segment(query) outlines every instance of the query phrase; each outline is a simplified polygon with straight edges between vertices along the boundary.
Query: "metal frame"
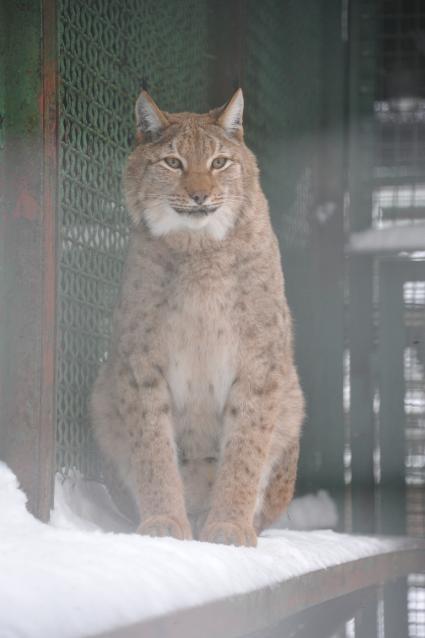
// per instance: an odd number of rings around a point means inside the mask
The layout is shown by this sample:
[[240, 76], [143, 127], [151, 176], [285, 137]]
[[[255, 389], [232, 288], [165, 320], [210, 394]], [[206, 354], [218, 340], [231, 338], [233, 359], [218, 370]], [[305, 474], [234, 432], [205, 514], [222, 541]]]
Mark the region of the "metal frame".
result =
[[[372, 373], [373, 317], [373, 259], [363, 256], [350, 258], [347, 264], [347, 282], [349, 293], [346, 330], [350, 352], [350, 402], [349, 427], [352, 458], [351, 464], [352, 530], [358, 533], [375, 533], [375, 502], [373, 464], [374, 430]], [[369, 70], [374, 68], [375, 51], [373, 46], [375, 23], [374, 19], [376, 6], [369, 0], [360, 0], [350, 3], [349, 129], [348, 188], [350, 195], [350, 223], [352, 231], [362, 231], [370, 226], [371, 188], [370, 180], [372, 159], [366, 150], [371, 131], [373, 110], [373, 77]]]

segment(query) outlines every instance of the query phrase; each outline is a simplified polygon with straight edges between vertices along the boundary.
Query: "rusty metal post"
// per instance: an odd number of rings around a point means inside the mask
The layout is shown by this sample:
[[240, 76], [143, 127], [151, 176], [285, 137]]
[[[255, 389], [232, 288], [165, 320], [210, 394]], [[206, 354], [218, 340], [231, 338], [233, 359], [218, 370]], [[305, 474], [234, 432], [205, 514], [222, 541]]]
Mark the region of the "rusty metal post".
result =
[[2, 241], [2, 302], [1, 307], [0, 424], [0, 456], [15, 472], [29, 500], [29, 509], [43, 519], [48, 518], [52, 495], [55, 432], [54, 413], [56, 282], [56, 247], [57, 133], [56, 0], [25, 3], [6, 0], [3, 7], [6, 43], [2, 57], [4, 83], [3, 116], [4, 139], [2, 176], [4, 199], [0, 229]]

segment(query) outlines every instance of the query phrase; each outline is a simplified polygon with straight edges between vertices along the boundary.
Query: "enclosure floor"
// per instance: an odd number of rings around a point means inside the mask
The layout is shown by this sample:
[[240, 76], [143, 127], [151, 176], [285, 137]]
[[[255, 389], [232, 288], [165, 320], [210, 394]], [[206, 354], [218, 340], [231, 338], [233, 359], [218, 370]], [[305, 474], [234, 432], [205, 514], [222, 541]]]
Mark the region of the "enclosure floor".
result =
[[398, 541], [342, 535], [329, 531], [300, 532], [284, 530], [269, 530], [259, 539], [258, 548], [240, 548], [164, 538], [154, 539], [129, 533], [104, 532], [93, 526], [79, 527], [78, 517], [54, 516], [50, 524], [41, 523], [29, 514], [25, 507], [26, 497], [19, 488], [15, 476], [5, 465], [0, 463], [0, 635], [9, 637], [74, 638], [96, 634], [143, 620], [278, 583], [297, 575], [396, 548]]

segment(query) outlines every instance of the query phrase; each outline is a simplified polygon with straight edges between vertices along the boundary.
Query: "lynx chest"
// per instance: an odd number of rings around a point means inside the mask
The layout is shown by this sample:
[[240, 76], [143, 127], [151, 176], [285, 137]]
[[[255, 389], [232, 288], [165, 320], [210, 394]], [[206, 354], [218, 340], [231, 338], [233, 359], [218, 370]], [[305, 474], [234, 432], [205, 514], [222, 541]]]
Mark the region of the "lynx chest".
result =
[[177, 438], [187, 439], [186, 450], [189, 457], [197, 458], [214, 455], [220, 431], [223, 411], [229, 392], [237, 372], [238, 340], [238, 330], [233, 320], [232, 311], [233, 301], [231, 292], [224, 286], [204, 281], [200, 283], [192, 280], [175, 295], [164, 328], [164, 336], [168, 365], [166, 373], [173, 406], [174, 422]]

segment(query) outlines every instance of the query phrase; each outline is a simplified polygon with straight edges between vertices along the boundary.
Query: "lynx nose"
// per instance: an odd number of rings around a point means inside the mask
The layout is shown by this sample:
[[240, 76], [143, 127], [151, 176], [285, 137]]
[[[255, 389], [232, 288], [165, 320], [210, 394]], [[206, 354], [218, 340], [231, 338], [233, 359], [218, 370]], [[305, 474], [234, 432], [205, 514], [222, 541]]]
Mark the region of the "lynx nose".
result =
[[194, 200], [196, 204], [201, 205], [202, 205], [207, 198], [208, 194], [204, 192], [200, 191], [195, 191], [197, 192], [190, 192], [188, 193], [190, 197]]

